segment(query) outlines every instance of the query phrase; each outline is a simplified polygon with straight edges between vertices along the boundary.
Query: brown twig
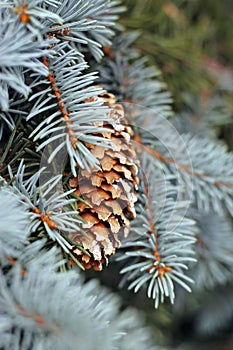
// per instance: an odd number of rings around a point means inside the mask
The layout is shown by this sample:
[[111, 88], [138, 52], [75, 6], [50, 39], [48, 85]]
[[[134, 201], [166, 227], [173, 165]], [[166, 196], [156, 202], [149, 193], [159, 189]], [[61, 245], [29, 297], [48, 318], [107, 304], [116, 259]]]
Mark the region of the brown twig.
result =
[[[65, 106], [64, 102], [61, 101], [61, 94], [58, 87], [56, 84], [55, 78], [52, 71], [51, 72], [50, 70], [48, 79], [50, 82], [51, 86], [53, 90], [59, 106], [59, 109], [62, 114], [64, 118], [66, 127], [68, 131], [69, 139], [74, 150], [77, 150], [77, 146], [76, 144], [78, 140], [74, 135], [73, 129], [69, 127], [73, 124], [72, 123], [70, 120], [70, 113], [67, 107], [66, 109]], [[47, 67], [49, 67], [49, 61], [47, 57], [46, 56], [43, 60], [44, 65]]]
[[50, 229], [57, 229], [58, 227], [57, 223], [53, 220], [50, 218], [50, 214], [48, 213], [49, 214], [44, 214], [37, 208], [35, 208], [35, 209], [31, 211], [35, 213], [35, 214], [39, 214], [40, 216], [40, 218], [42, 222], [47, 224], [48, 225]]
[[[160, 257], [158, 238], [159, 240], [159, 234], [157, 230], [155, 237], [156, 238], [155, 249], [152, 253], [156, 260], [153, 262], [151, 266], [148, 270], [149, 272], [153, 269], [155, 268], [158, 272], [158, 277], [163, 276], [168, 272], [172, 270], [172, 267], [164, 265], [165, 266], [161, 266], [162, 262], [161, 255]], [[153, 211], [151, 207], [151, 200], [149, 196], [149, 187], [147, 186], [145, 186], [145, 191], [148, 201], [148, 203], [146, 209], [148, 210], [149, 216], [149, 220], [150, 230], [148, 233], [152, 235], [155, 232], [156, 228], [154, 224], [154, 215]]]

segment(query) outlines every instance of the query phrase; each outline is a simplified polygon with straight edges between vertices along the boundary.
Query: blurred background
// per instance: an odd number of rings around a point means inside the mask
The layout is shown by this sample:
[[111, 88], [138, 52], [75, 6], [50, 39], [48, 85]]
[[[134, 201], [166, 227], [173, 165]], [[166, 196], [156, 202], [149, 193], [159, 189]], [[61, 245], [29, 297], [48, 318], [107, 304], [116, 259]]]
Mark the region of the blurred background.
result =
[[[149, 57], [150, 64], [156, 66], [162, 73], [160, 79], [166, 83], [168, 89], [173, 95], [173, 107], [179, 131], [191, 131], [195, 134], [202, 134], [202, 122], [208, 123], [214, 129], [218, 139], [225, 141], [229, 149], [233, 151], [233, 37], [233, 0], [124, 0], [123, 4], [129, 9], [121, 17], [121, 23], [129, 30], [135, 30], [141, 33], [136, 42], [137, 48], [144, 54]], [[141, 310], [154, 334], [157, 344], [172, 349], [197, 350], [233, 350], [233, 275], [232, 281], [222, 285], [216, 283], [211, 289], [197, 288], [191, 295], [178, 289], [174, 307], [168, 304], [160, 305], [158, 310], [154, 310], [152, 301], [147, 299], [144, 292], [134, 294], [122, 289], [120, 293], [125, 306], [131, 305]], [[118, 264], [110, 264], [109, 268], [100, 273], [100, 277], [103, 283], [113, 290], [119, 292], [118, 286], [120, 279]]]
[[[142, 33], [137, 41], [137, 45], [143, 53], [149, 57], [150, 63], [158, 67], [162, 72], [162, 76], [174, 98], [174, 108], [176, 112], [192, 111], [196, 124], [206, 110], [214, 105], [225, 107], [224, 113], [220, 113], [216, 118], [216, 123], [219, 127], [219, 137], [224, 139], [232, 150], [233, 146], [233, 129], [232, 122], [233, 100], [232, 96], [233, 88], [233, 41], [232, 37], [233, 29], [233, 0], [227, 0], [142, 0], [126, 0], [122, 2], [127, 6], [128, 11], [123, 16], [122, 22], [128, 30], [138, 30]], [[230, 115], [226, 122], [226, 114]]]

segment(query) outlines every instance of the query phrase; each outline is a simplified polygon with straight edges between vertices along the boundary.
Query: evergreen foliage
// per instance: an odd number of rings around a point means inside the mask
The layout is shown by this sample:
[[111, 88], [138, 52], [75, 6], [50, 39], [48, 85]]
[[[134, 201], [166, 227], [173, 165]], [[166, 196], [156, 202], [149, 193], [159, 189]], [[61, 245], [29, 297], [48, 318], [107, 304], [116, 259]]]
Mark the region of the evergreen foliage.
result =
[[[119, 260], [130, 258], [132, 261], [127, 261], [127, 266], [120, 271], [127, 274], [123, 279], [130, 282], [129, 289], [133, 289], [136, 293], [144, 284], [148, 284], [147, 293], [148, 297], [155, 299], [155, 307], [158, 307], [159, 303], [164, 301], [165, 297], [169, 297], [172, 304], [175, 298], [174, 287], [174, 283], [177, 283], [191, 293], [189, 284], [194, 282], [183, 271], [188, 269], [187, 262], [194, 261], [193, 255], [194, 253], [191, 246], [195, 241], [194, 232], [194, 222], [187, 218], [183, 218], [183, 212], [187, 205], [186, 201], [179, 201], [178, 207], [175, 208], [174, 195], [176, 188], [169, 182], [173, 179], [168, 176], [164, 180], [161, 176], [159, 169], [159, 165], [154, 158], [144, 153], [141, 157], [141, 164], [142, 168], [147, 170], [147, 176], [148, 182], [144, 191], [146, 195], [146, 202], [141, 208], [136, 220], [132, 224], [132, 232], [128, 242], [126, 241], [122, 247], [127, 249], [125, 255], [119, 257]], [[173, 209], [176, 212], [169, 218]]]
[[[123, 238], [116, 257], [110, 261], [122, 274], [121, 287], [141, 293], [146, 304], [147, 297], [153, 299], [156, 310], [151, 306], [150, 313], [170, 312], [170, 318], [181, 318], [186, 307], [194, 308], [198, 314], [194, 328], [199, 335], [225, 328], [233, 316], [232, 286], [233, 280], [233, 243], [232, 238], [233, 190], [232, 155], [223, 140], [218, 139], [220, 127], [231, 124], [232, 111], [227, 96], [223, 97], [220, 83], [214, 94], [191, 95], [203, 86], [209, 87], [214, 80], [201, 61], [195, 61], [203, 49], [200, 45], [195, 55], [186, 48], [200, 41], [211, 46], [214, 30], [210, 22], [204, 37], [202, 32], [210, 4], [206, 2], [204, 19], [193, 28], [188, 27], [188, 20], [201, 17], [196, 7], [185, 1], [168, 2], [165, 7], [160, 0], [153, 25], [148, 22], [148, 27], [151, 31], [144, 44], [138, 32], [127, 32], [118, 21], [118, 15], [125, 9], [118, 1], [102, 0], [12, 0], [1, 0], [0, 8], [0, 258], [0, 349], [47, 349], [128, 350], [132, 349], [163, 350], [145, 325], [144, 315], [133, 309], [123, 307], [120, 299], [102, 286], [97, 279], [102, 277], [89, 278], [75, 254], [76, 249], [88, 255], [81, 243], [74, 242], [69, 235], [75, 233], [87, 238], [86, 221], [79, 215], [77, 203], [88, 205], [69, 185], [70, 176], [77, 177], [80, 170], [90, 172], [95, 168], [102, 172], [100, 161], [91, 151], [93, 144], [106, 149], [116, 150], [111, 138], [103, 137], [103, 133], [112, 132], [115, 124], [110, 107], [100, 96], [106, 92], [114, 94], [124, 107], [127, 120], [134, 130], [132, 138], [139, 162], [139, 181], [137, 195], [136, 219], [131, 219], [131, 229], [128, 237]], [[144, 3], [136, 1], [134, 11], [132, 1], [127, 1], [133, 14], [127, 25], [137, 30], [138, 17], [132, 17], [142, 7], [155, 15], [154, 5], [148, 0]], [[150, 66], [151, 56], [162, 69], [175, 98], [175, 114], [172, 106], [173, 100], [158, 68]], [[207, 305], [200, 312], [200, 304], [209, 292], [213, 293]], [[194, 88], [192, 82], [195, 73], [204, 75]], [[231, 52], [222, 44], [221, 49], [227, 60]], [[222, 309], [213, 307], [215, 298], [223, 305]], [[178, 66], [172, 61], [164, 62], [169, 56], [180, 62]], [[142, 56], [142, 51], [151, 51], [150, 59]], [[176, 38], [182, 30], [184, 35], [178, 43]], [[184, 73], [182, 82], [176, 77]], [[230, 303], [223, 299], [225, 291]], [[179, 87], [182, 94], [174, 93]], [[184, 101], [185, 109], [179, 108]], [[108, 277], [110, 286], [113, 276]], [[147, 296], [140, 291], [146, 289]], [[154, 54], [155, 47], [160, 49]]]

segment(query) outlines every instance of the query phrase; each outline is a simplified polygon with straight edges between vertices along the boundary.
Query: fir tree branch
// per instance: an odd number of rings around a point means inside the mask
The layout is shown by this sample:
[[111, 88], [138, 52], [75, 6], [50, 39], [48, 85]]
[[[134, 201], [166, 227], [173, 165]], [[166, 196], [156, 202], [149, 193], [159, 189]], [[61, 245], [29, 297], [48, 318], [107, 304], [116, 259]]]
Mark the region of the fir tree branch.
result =
[[[32, 142], [27, 139], [28, 127], [30, 131], [29, 125], [24, 128], [22, 121], [22, 115], [13, 122], [16, 122], [15, 126], [11, 133], [7, 132], [4, 133], [2, 141], [0, 144], [0, 175], [9, 181], [9, 175], [8, 168], [10, 165], [12, 172], [16, 174], [19, 163], [25, 155], [27, 151], [27, 147], [32, 147]], [[36, 159], [39, 155], [37, 153], [36, 158], [33, 153], [33, 159], [30, 159], [30, 166], [35, 167]], [[7, 137], [8, 139], [5, 143], [4, 141]], [[36, 165], [38, 169], [38, 164], [36, 164]], [[40, 164], [40, 158], [39, 161]]]
[[[205, 139], [189, 134], [183, 134], [182, 139], [190, 157], [190, 164], [179, 163], [176, 159], [170, 157], [170, 151], [179, 148], [182, 155], [182, 145], [178, 144], [176, 139], [168, 132], [166, 136], [166, 130], [163, 130], [166, 148], [162, 145], [160, 141], [153, 138], [148, 137], [148, 133], [143, 133], [136, 136], [135, 141], [139, 140], [138, 147], [144, 148], [159, 161], [164, 168], [165, 172], [176, 175], [178, 169], [183, 183], [186, 184], [187, 191], [193, 191], [195, 200], [198, 210], [207, 212], [212, 209], [221, 215], [224, 215], [226, 210], [233, 216], [233, 176], [232, 171], [233, 157], [231, 152], [228, 152], [226, 146], [222, 143], [205, 138]], [[152, 131], [152, 135], [154, 135], [153, 130], [155, 126], [151, 123]], [[146, 143], [145, 147], [140, 145]], [[159, 134], [157, 129], [156, 134]]]
[[1, 177], [0, 180], [0, 220], [1, 224], [0, 237], [0, 259], [6, 259], [7, 256], [16, 258], [20, 255], [23, 248], [30, 233], [29, 229], [30, 225], [31, 215], [26, 206], [22, 202], [21, 198], [14, 192], [12, 188], [7, 185]]
[[194, 290], [202, 290], [205, 288], [210, 289], [221, 284], [225, 284], [233, 281], [233, 244], [232, 225], [230, 221], [227, 217], [220, 217], [212, 212], [206, 214], [192, 210], [191, 215], [195, 220], [197, 224], [197, 231], [196, 236], [197, 240], [196, 245], [196, 250], [197, 264], [190, 270], [191, 276], [195, 281]]
[[112, 29], [115, 27], [118, 14], [124, 11], [124, 7], [118, 6], [120, 2], [119, 1], [97, 0], [85, 1], [65, 0], [55, 11], [63, 20], [63, 25], [53, 25], [47, 33], [62, 41], [66, 41], [70, 43], [70, 47], [82, 53], [88, 52], [88, 54], [92, 54], [97, 61], [100, 61], [103, 56], [102, 45], [111, 45], [111, 39], [114, 33]]
[[15, 127], [16, 121], [24, 116], [28, 115], [25, 111], [21, 110], [22, 105], [25, 101], [25, 99], [24, 98], [20, 98], [19, 94], [16, 92], [14, 92], [11, 97], [9, 101], [9, 103], [7, 111], [0, 110], [0, 139], [1, 141], [3, 135], [4, 129], [8, 129], [13, 130]]
[[[78, 232], [85, 234], [81, 227], [83, 220], [72, 208], [70, 204], [77, 200], [68, 196], [74, 191], [72, 190], [64, 192], [59, 183], [61, 180], [61, 176], [56, 176], [39, 186], [38, 183], [40, 176], [44, 169], [43, 168], [31, 177], [24, 180], [24, 175], [25, 167], [21, 161], [16, 177], [10, 172], [11, 181], [13, 186], [13, 190], [20, 196], [22, 202], [30, 213], [31, 217], [31, 221], [29, 227], [29, 233], [34, 235], [36, 239], [40, 239], [41, 237], [45, 237], [58, 244], [67, 256], [77, 263], [78, 266], [82, 268], [82, 265], [74, 258], [72, 251], [78, 246], [68, 238], [68, 234], [74, 232]], [[77, 247], [82, 250], [81, 244]]]
[[197, 137], [193, 137], [190, 135], [183, 135], [183, 138], [187, 147], [191, 158], [194, 174], [196, 173], [199, 175], [193, 177], [194, 191], [197, 206], [200, 211], [204, 209], [207, 213], [212, 208], [217, 213], [224, 216], [225, 208], [233, 216], [233, 170], [232, 172], [233, 157], [232, 153], [227, 151], [227, 149], [225, 145], [221, 143], [212, 141], [208, 139], [204, 139]]
[[232, 118], [232, 113], [227, 103], [226, 96], [222, 95], [218, 90], [216, 91], [204, 91], [198, 96], [193, 96], [189, 93], [183, 94], [184, 103], [185, 103], [183, 110], [176, 115], [173, 120], [173, 124], [180, 133], [185, 134], [191, 132], [195, 135], [199, 137], [207, 137], [214, 140], [218, 139], [219, 132], [221, 127], [224, 126], [230, 125]]
[[101, 146], [110, 147], [110, 141], [102, 137], [92, 135], [92, 134], [107, 130], [102, 128], [101, 123], [108, 121], [111, 123], [108, 113], [109, 109], [102, 105], [103, 101], [97, 97], [103, 90], [92, 85], [96, 77], [96, 73], [82, 74], [83, 70], [87, 68], [86, 63], [79, 60], [79, 56], [75, 50], [70, 50], [66, 51], [67, 45], [66, 43], [55, 45], [56, 55], [49, 61], [45, 59], [44, 62], [49, 68], [49, 74], [48, 81], [44, 79], [40, 81], [37, 77], [32, 85], [33, 87], [40, 85], [45, 86], [44, 90], [37, 92], [30, 97], [30, 101], [37, 99], [26, 120], [34, 118], [43, 112], [48, 116], [40, 122], [31, 135], [36, 135], [33, 140], [46, 139], [39, 147], [40, 149], [58, 139], [59, 141], [49, 158], [49, 163], [63, 147], [66, 149], [70, 157], [70, 161], [72, 172], [76, 175], [76, 166], [78, 165], [83, 168], [99, 167], [98, 161], [91, 153], [84, 143], [98, 144]]
[[[84, 284], [81, 278], [75, 273], [57, 274], [50, 269], [56, 264], [57, 254], [47, 257], [47, 266], [43, 267], [35, 261], [31, 262], [26, 275], [21, 275], [21, 267], [19, 263], [6, 274], [0, 273], [0, 317], [1, 331], [0, 346], [12, 350], [20, 347], [23, 350], [31, 350], [41, 348], [46, 349], [77, 349], [77, 347], [98, 350], [106, 346], [107, 349], [127, 350], [132, 348], [132, 343], [134, 343], [134, 349], [141, 349], [142, 343], [150, 350], [157, 350], [152, 344], [151, 335], [147, 330], [142, 328], [142, 323], [137, 313], [129, 309], [119, 314], [119, 302], [116, 297], [102, 288], [93, 280], [88, 283]], [[92, 325], [92, 335], [90, 338], [90, 321]], [[138, 343], [133, 342], [138, 338]]]
[[173, 179], [161, 179], [156, 162], [150, 155], [144, 153], [141, 160], [142, 168], [146, 170], [148, 186], [144, 184], [144, 192], [146, 196], [146, 207], [141, 209], [141, 213], [137, 215], [136, 220], [132, 222], [132, 231], [127, 240], [123, 245], [126, 250], [126, 254], [119, 257], [119, 260], [132, 259], [121, 272], [126, 274], [122, 282], [130, 281], [129, 289], [133, 289], [136, 293], [143, 285], [147, 285], [147, 291], [148, 297], [155, 299], [155, 307], [157, 308], [160, 302], [164, 302], [165, 297], [169, 297], [172, 304], [175, 298], [174, 287], [174, 283], [177, 283], [190, 292], [191, 290], [187, 283], [193, 282], [189, 277], [184, 274], [184, 270], [188, 269], [186, 263], [196, 260], [192, 257], [194, 253], [190, 246], [195, 242], [194, 233], [193, 221], [183, 217], [184, 212], [183, 209], [190, 204], [180, 201], [177, 209], [174, 213], [175, 203], [174, 204], [175, 187], [169, 182]]
[[43, 40], [37, 40], [37, 32], [28, 31], [24, 24], [17, 20], [16, 16], [11, 9], [4, 8], [0, 8], [0, 16], [1, 26], [0, 39], [1, 43], [0, 52], [0, 77], [1, 85], [0, 92], [0, 107], [2, 111], [8, 111], [9, 107], [9, 99], [10, 99], [8, 90], [10, 88], [18, 92], [26, 98], [29, 96], [30, 88], [25, 81], [24, 69], [29, 69], [35, 72], [38, 72], [42, 75], [47, 75], [48, 73], [47, 69], [39, 59], [45, 55], [50, 56], [51, 51], [48, 47], [53, 41], [46, 38]]
[[124, 102], [130, 119], [131, 118], [132, 108], [135, 114], [137, 110], [136, 106], [139, 105], [145, 107], [144, 113], [152, 112], [147, 109], [152, 109], [155, 113], [159, 113], [165, 117], [172, 116], [171, 105], [170, 107], [172, 101], [170, 93], [166, 91], [166, 85], [157, 79], [160, 74], [159, 70], [154, 67], [149, 67], [145, 57], [139, 58], [140, 56], [139, 52], [133, 48], [133, 44], [138, 35], [137, 31], [129, 34], [117, 33], [111, 48], [105, 48], [106, 56], [101, 65], [97, 67], [100, 72], [100, 82], [107, 90], [114, 93], [117, 97], [119, 102]]

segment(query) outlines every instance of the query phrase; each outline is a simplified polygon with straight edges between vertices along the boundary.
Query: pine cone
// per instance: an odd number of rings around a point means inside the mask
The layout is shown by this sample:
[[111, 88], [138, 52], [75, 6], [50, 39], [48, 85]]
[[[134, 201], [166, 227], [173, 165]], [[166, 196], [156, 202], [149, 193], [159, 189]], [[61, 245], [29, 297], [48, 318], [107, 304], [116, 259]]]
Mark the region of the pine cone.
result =
[[76, 188], [75, 194], [89, 204], [89, 206], [78, 200], [78, 207], [79, 213], [86, 222], [83, 227], [88, 237], [78, 233], [71, 236], [73, 241], [82, 243], [86, 251], [90, 253], [90, 257], [77, 249], [74, 252], [78, 259], [86, 269], [93, 267], [96, 270], [102, 270], [102, 264], [108, 262], [108, 256], [113, 255], [116, 248], [120, 247], [120, 236], [122, 235], [126, 237], [129, 233], [130, 223], [129, 217], [134, 218], [136, 215], [134, 205], [137, 199], [136, 192], [138, 181], [137, 173], [138, 171], [134, 148], [130, 140], [133, 133], [131, 128], [126, 122], [124, 118], [124, 111], [122, 106], [116, 103], [116, 97], [109, 93], [105, 93], [97, 97], [103, 99], [105, 103], [111, 108], [110, 112], [111, 124], [97, 125], [112, 130], [100, 133], [105, 138], [111, 139], [113, 147], [111, 149], [94, 145], [86, 144], [89, 148], [94, 156], [99, 159], [103, 171], [92, 169], [90, 173], [86, 170], [81, 170], [78, 176], [70, 179], [69, 183], [72, 188]]

